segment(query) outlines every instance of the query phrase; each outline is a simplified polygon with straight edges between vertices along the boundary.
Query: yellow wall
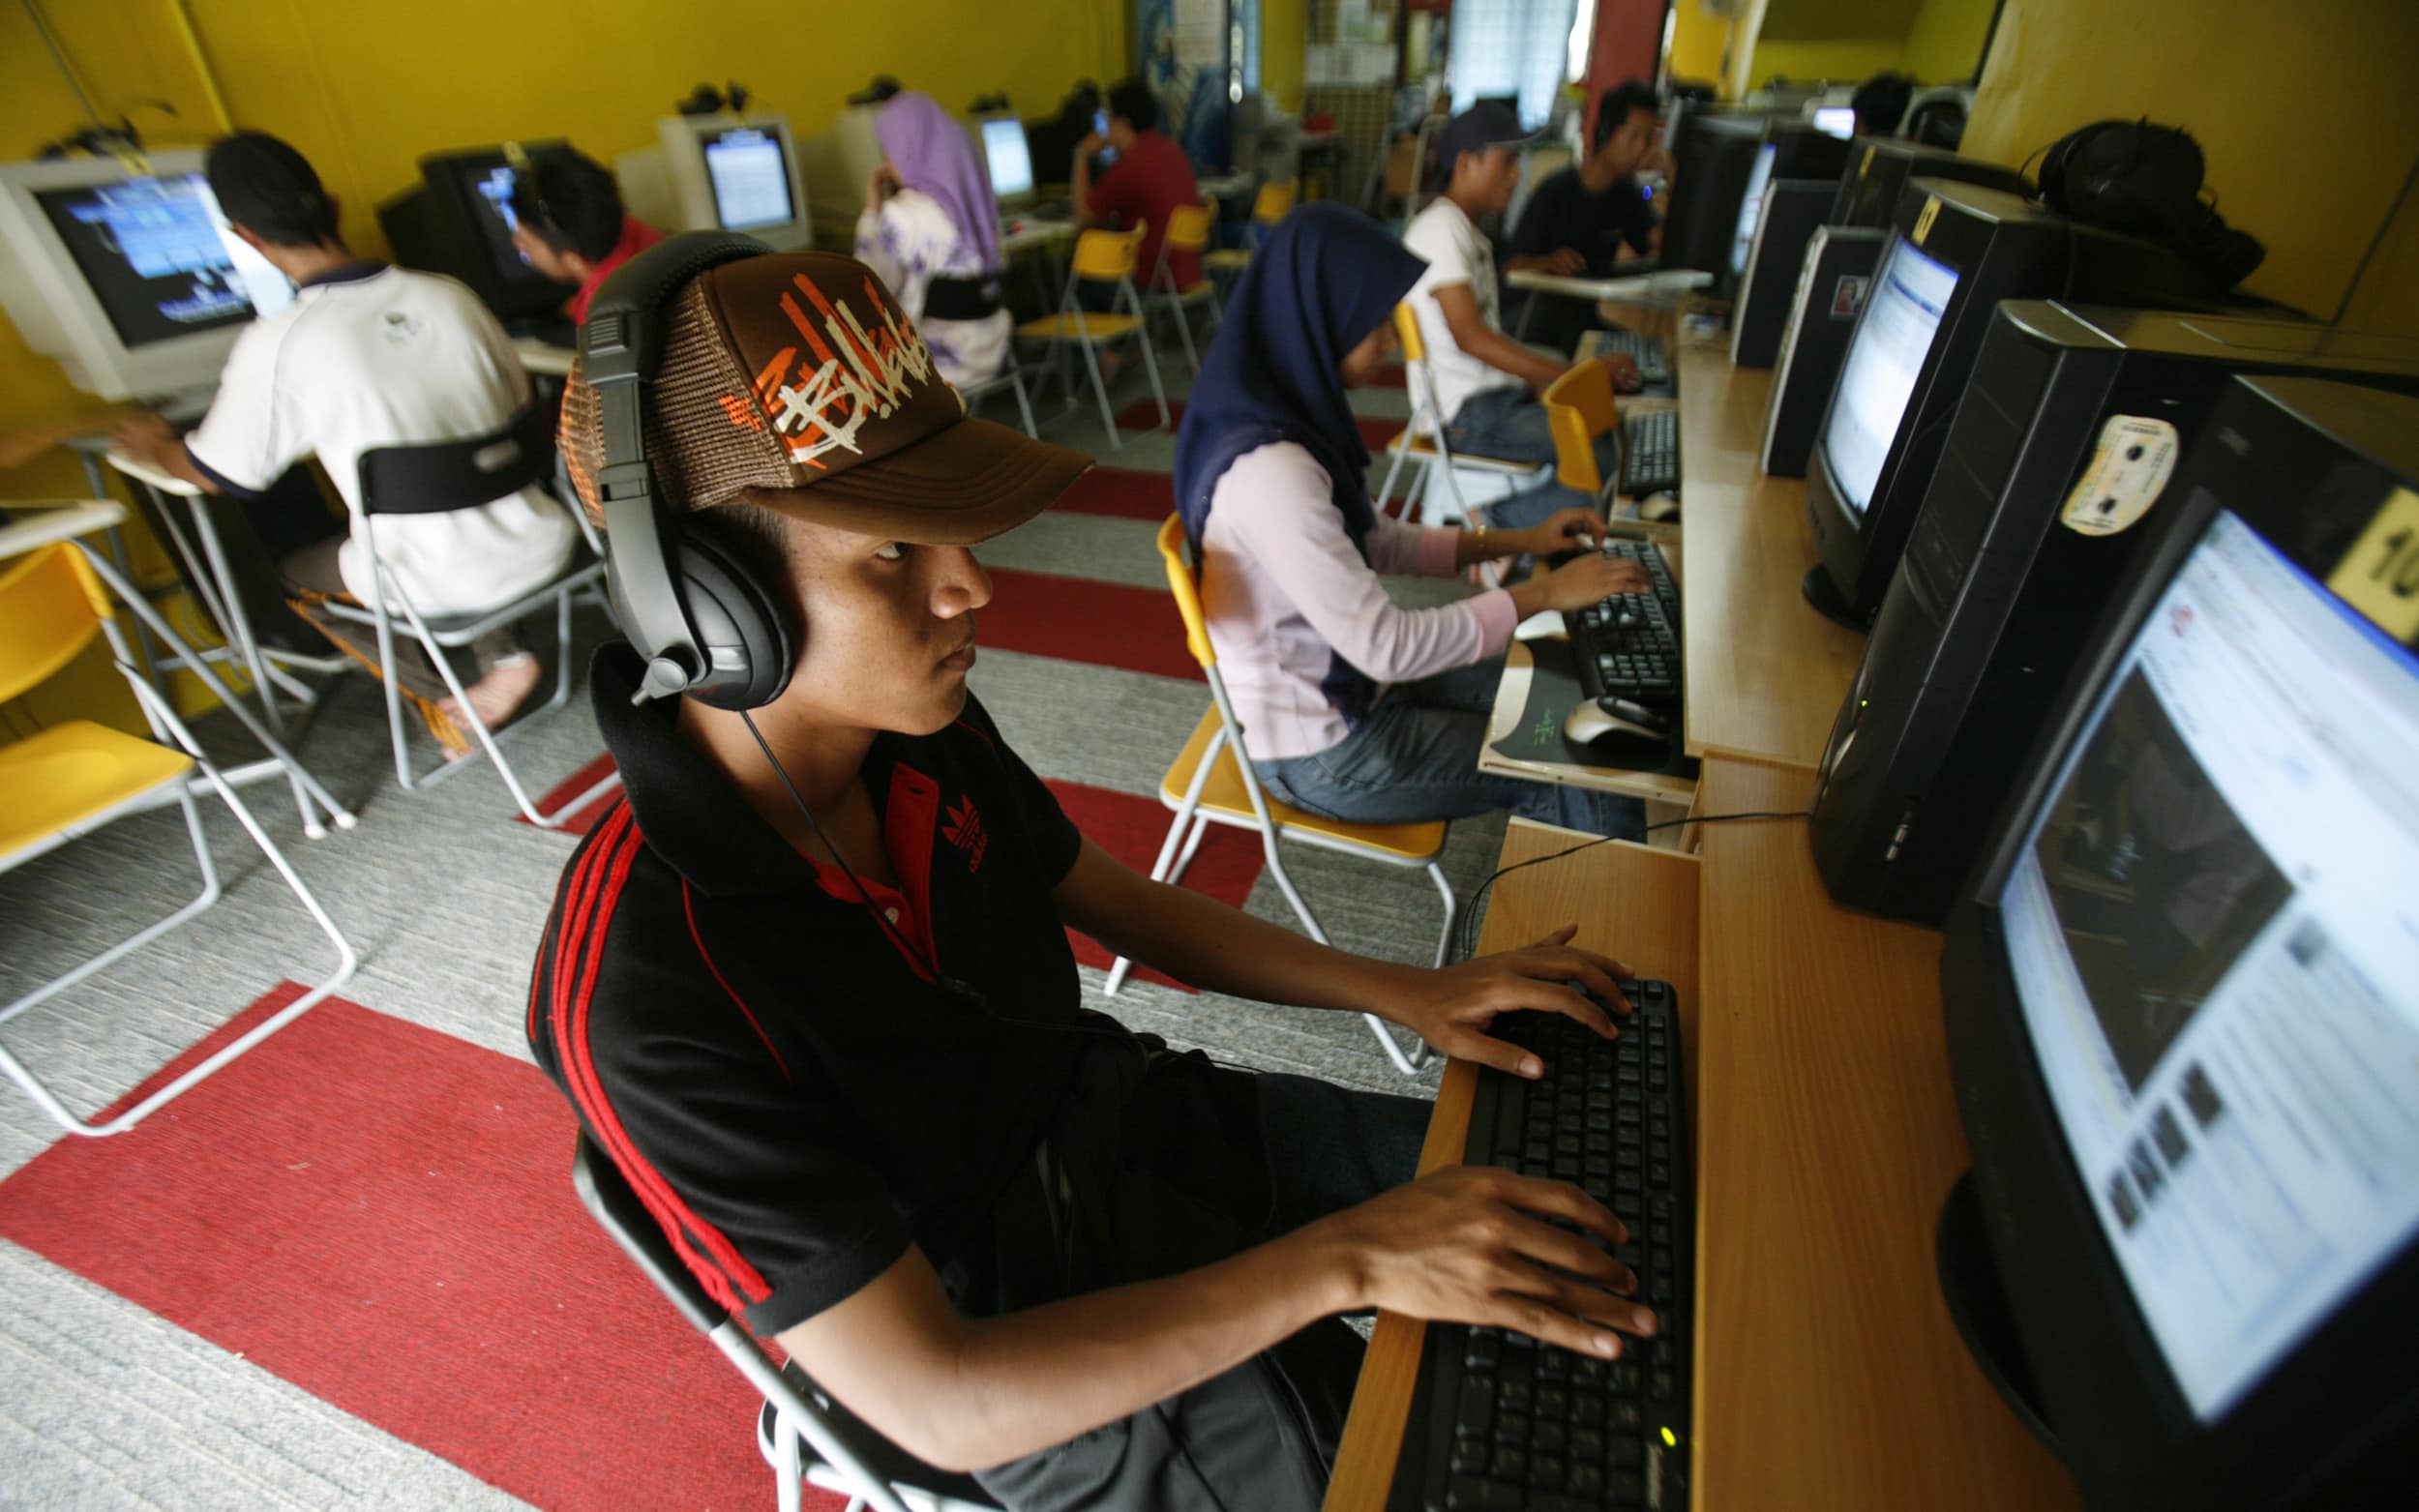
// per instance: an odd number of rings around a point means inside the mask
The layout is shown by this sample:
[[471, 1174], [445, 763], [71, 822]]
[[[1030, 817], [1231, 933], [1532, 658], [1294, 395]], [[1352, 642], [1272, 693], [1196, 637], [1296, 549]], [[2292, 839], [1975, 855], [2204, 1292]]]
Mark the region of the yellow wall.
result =
[[1674, 19], [1667, 61], [1669, 77], [1718, 84], [1723, 80], [1726, 54], [1732, 35], [1732, 22], [1708, 11], [1695, 0], [1674, 0]]
[[1309, 17], [1309, 0], [1261, 0], [1261, 82], [1263, 90], [1286, 110], [1300, 111], [1305, 100], [1306, 53]]
[[1907, 37], [1901, 67], [1923, 83], [1957, 83], [1973, 78], [1985, 44], [1997, 0], [1926, 0]]
[[1856, 39], [1825, 41], [1788, 41], [1761, 38], [1755, 44], [1748, 72], [1748, 87], [1753, 90], [1779, 76], [1798, 82], [1860, 82], [1877, 73], [1902, 68], [1903, 44], [1897, 41]]
[[[1964, 139], [1966, 154], [2013, 164], [2076, 127], [2101, 119], [2141, 117], [2190, 130], [2208, 157], [2207, 178], [2228, 222], [2264, 241], [2268, 257], [2245, 286], [2325, 318], [2332, 311], [2359, 256], [2384, 216], [2419, 144], [2419, 93], [2409, 88], [2409, 65], [2419, 57], [2419, 7], [2403, 0], [2305, 0], [2285, 11], [2265, 0], [2135, 0], [2119, 9], [2099, 0], [2019, 0], [2005, 9]], [[2419, 335], [2419, 204], [2405, 205], [2348, 318], [2355, 322]]]

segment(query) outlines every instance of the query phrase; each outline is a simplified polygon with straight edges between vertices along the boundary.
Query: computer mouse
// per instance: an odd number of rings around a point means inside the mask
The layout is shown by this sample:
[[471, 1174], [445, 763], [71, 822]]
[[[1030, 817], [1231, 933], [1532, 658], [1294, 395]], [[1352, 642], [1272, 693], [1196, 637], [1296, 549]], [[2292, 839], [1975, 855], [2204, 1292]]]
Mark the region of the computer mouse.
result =
[[1579, 703], [1565, 720], [1564, 732], [1566, 739], [1575, 744], [1588, 745], [1610, 736], [1658, 742], [1668, 739], [1669, 725], [1655, 713], [1628, 700], [1608, 699]]
[[1639, 517], [1646, 520], [1657, 522], [1667, 521], [1678, 518], [1680, 513], [1680, 501], [1675, 494], [1665, 491], [1650, 495], [1639, 503]]

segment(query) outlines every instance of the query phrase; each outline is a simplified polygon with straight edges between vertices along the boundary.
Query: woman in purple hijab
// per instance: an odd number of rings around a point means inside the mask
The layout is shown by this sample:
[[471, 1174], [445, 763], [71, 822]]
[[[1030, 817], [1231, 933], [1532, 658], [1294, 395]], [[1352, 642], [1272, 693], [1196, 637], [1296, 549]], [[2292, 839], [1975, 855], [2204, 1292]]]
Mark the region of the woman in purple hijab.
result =
[[944, 378], [961, 386], [994, 377], [1002, 366], [1012, 332], [1012, 318], [998, 303], [1000, 213], [984, 165], [966, 130], [929, 95], [911, 91], [891, 96], [876, 119], [876, 133], [887, 160], [869, 176], [865, 209], [857, 223], [854, 253], [877, 271], [924, 338]]

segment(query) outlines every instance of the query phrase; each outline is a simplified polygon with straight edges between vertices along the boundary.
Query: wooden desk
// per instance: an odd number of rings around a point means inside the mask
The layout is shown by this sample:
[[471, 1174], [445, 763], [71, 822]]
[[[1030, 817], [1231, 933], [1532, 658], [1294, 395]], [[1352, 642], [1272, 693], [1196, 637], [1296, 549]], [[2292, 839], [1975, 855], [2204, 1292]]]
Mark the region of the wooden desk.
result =
[[1803, 598], [1799, 582], [1818, 558], [1805, 515], [1803, 481], [1765, 477], [1758, 466], [1762, 419], [1772, 373], [1732, 368], [1717, 340], [1679, 343], [1673, 350], [1681, 399], [1682, 521], [1687, 549], [1683, 575], [1686, 750], [1698, 756], [1724, 755], [1809, 769], [1818, 763], [1836, 715], [1864, 654], [1865, 637], [1819, 615]]
[[[1877, 919], [1833, 904], [1815, 871], [1802, 821], [1701, 826], [1699, 1089], [1694, 1099], [1698, 1202], [1693, 1506], [1703, 1512], [1742, 1509], [2055, 1509], [2080, 1504], [2071, 1481], [2000, 1402], [1969, 1357], [1940, 1299], [1932, 1244], [1940, 1203], [1969, 1161], [1948, 1075], [1937, 981], [1938, 932]], [[1702, 770], [1700, 814], [1805, 809], [1814, 785], [1811, 773], [1716, 759]]]
[[[1693, 1100], [1696, 1070], [1697, 861], [1691, 856], [1618, 842], [1610, 842], [1506, 876], [1496, 884], [1478, 948], [1485, 953], [1519, 946], [1573, 919], [1582, 925], [1577, 943], [1613, 954], [1645, 977], [1671, 981], [1678, 993], [1680, 1024]], [[1381, 1313], [1354, 1400], [1325, 1505], [1326, 1512], [1376, 1512], [1385, 1506], [1417, 1378], [1425, 1324], [1403, 1316]], [[1455, 1059], [1444, 1072], [1419, 1168], [1422, 1173], [1460, 1162], [1477, 1077], [1475, 1064]], [[1583, 845], [1590, 837], [1515, 818], [1509, 822], [1500, 867]]]

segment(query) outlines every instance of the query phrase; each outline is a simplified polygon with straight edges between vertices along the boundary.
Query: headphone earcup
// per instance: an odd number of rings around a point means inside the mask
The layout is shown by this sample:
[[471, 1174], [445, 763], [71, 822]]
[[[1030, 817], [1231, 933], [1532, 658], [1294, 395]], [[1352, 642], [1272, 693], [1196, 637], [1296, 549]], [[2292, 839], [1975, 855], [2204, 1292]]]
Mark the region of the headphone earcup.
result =
[[747, 558], [705, 531], [683, 525], [672, 544], [674, 583], [707, 666], [687, 692], [709, 706], [735, 711], [762, 706], [780, 696], [790, 680], [803, 643], [803, 631], [772, 584], [767, 583]]

